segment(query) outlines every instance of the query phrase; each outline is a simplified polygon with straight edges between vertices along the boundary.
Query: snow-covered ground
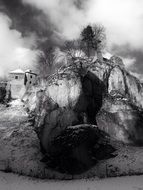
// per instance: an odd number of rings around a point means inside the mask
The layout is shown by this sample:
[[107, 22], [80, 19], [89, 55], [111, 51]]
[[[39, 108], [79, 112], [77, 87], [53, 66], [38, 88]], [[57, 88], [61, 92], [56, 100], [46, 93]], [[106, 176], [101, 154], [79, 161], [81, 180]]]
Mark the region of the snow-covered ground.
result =
[[0, 172], [0, 190], [143, 190], [143, 176], [120, 177], [103, 179], [92, 179], [86, 180], [88, 179], [78, 180], [55, 181], [53, 180], [44, 180], [36, 179], [20, 176], [13, 174]]

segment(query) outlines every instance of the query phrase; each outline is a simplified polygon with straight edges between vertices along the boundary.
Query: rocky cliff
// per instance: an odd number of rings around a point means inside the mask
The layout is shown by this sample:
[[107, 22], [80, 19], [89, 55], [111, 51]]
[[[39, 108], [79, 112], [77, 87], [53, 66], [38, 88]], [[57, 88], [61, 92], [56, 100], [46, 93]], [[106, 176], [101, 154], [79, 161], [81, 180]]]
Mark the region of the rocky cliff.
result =
[[[139, 80], [127, 72], [121, 59], [113, 55], [110, 60], [105, 59], [101, 62], [88, 60], [88, 62], [82, 62], [82, 66], [80, 60], [76, 61], [75, 65], [71, 65], [67, 67], [62, 68], [60, 72], [52, 76], [50, 80], [48, 80], [46, 88], [41, 91], [37, 92], [37, 96], [35, 105], [36, 109], [35, 109], [37, 116], [35, 119], [35, 127], [46, 131], [48, 137], [53, 127], [53, 134], [49, 136], [51, 138], [67, 127], [86, 123], [95, 125], [98, 121], [98, 127], [102, 129], [113, 137], [124, 142], [133, 143], [137, 142], [142, 143], [142, 135], [143, 131], [142, 128], [143, 90], [142, 85]], [[112, 127], [115, 122], [117, 127]], [[128, 134], [126, 137], [123, 135]], [[109, 123], [109, 117], [111, 121]], [[118, 134], [122, 133], [122, 135]], [[42, 139], [46, 137], [42, 137]]]
[[29, 114], [28, 118], [23, 105], [11, 106], [5, 109], [2, 105], [1, 116], [1, 141], [0, 170], [8, 171], [12, 171], [32, 176], [52, 178], [56, 177], [61, 179], [73, 178], [86, 176], [112, 176], [132, 174], [139, 174], [143, 172], [142, 165], [142, 148], [137, 146], [143, 143], [143, 130], [142, 93], [142, 84], [125, 70], [122, 60], [117, 57], [113, 57], [109, 60], [105, 59], [101, 62], [97, 61], [93, 62], [90, 60], [76, 60], [75, 64], [70, 65], [63, 67], [55, 74], [42, 84], [33, 89], [25, 98], [26, 109]]
[[[29, 110], [31, 111], [35, 130], [40, 140], [41, 150], [46, 156], [43, 161], [47, 163], [49, 159], [49, 154], [55, 154], [59, 149], [61, 155], [63, 150], [62, 147], [55, 148], [55, 143], [57, 138], [64, 139], [63, 134], [68, 128], [70, 126], [82, 126], [97, 125], [97, 129], [104, 131], [106, 135], [110, 136], [112, 140], [116, 140], [128, 144], [141, 145], [143, 142], [143, 93], [142, 95], [143, 88], [141, 83], [125, 69], [124, 65], [121, 59], [113, 55], [110, 60], [104, 59], [102, 62], [97, 60], [93, 62], [90, 60], [85, 60], [77, 59], [75, 63], [61, 68], [59, 72], [51, 76], [45, 84], [45, 88], [36, 91], [36, 96], [33, 92], [31, 100], [36, 100], [29, 104]], [[79, 159], [74, 150], [77, 148], [81, 155], [87, 156], [87, 146], [81, 141], [79, 141], [69, 154], [76, 159]], [[70, 135], [71, 140], [70, 143], [74, 145], [74, 138], [71, 134], [74, 134], [71, 129]], [[78, 133], [78, 138], [80, 139], [82, 133]], [[81, 158], [79, 162], [85, 162]], [[90, 142], [90, 138], [88, 138], [87, 142]], [[90, 136], [87, 132], [85, 135]], [[65, 149], [69, 149], [68, 145]], [[62, 144], [61, 140], [59, 144]]]

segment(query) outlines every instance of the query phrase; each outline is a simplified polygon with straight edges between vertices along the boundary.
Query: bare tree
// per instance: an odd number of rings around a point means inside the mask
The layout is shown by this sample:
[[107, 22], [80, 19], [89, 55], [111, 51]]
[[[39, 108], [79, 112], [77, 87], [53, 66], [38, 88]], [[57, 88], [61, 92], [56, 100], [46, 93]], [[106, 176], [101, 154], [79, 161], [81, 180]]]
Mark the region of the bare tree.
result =
[[103, 26], [97, 25], [91, 26], [89, 25], [85, 28], [84, 28], [79, 39], [76, 40], [66, 41], [61, 49], [56, 47], [51, 44], [47, 42], [45, 42], [44, 46], [40, 47], [42, 49], [39, 54], [37, 68], [40, 78], [47, 80], [48, 77], [53, 74], [59, 71], [57, 70], [64, 65], [70, 64], [79, 65], [86, 65], [87, 62], [89, 62], [90, 54], [91, 56], [91, 51], [95, 51], [93, 53], [99, 49], [101, 50], [105, 45], [106, 37], [105, 33], [105, 29]]
[[86, 56], [84, 52], [83, 53], [83, 49], [82, 44], [80, 39], [78, 39], [76, 40], [66, 41], [64, 47], [63, 51], [66, 53], [67, 58], [67, 62], [70, 64], [76, 63], [74, 62], [78, 60], [80, 59], [80, 60], [85, 58]]
[[44, 80], [53, 73], [54, 69], [54, 48], [51, 46], [47, 47], [44, 51], [40, 51], [39, 53], [37, 66], [36, 68], [39, 75], [41, 79], [45, 79]]
[[81, 41], [81, 39], [76, 39], [78, 40], [66, 41], [65, 44], [63, 51], [66, 53], [67, 61], [68, 65], [71, 65], [74, 70], [74, 72], [78, 74], [80, 76], [84, 74], [84, 76], [87, 72], [87, 67], [89, 60], [85, 53], [84, 53], [83, 49], [83, 45]]
[[97, 50], [98, 48], [103, 49], [105, 48], [106, 44], [106, 35], [105, 28], [101, 25], [93, 25], [92, 29], [93, 29], [94, 34], [94, 38], [93, 41], [94, 39], [93, 45], [94, 43], [94, 49]]
[[67, 56], [65, 52], [61, 51], [59, 47], [54, 47], [50, 46], [46, 48], [45, 47], [44, 51], [40, 51], [38, 58], [37, 68], [37, 72], [38, 72], [41, 79], [44, 80], [48, 80], [53, 74], [58, 73], [59, 69], [64, 65], [67, 65]]

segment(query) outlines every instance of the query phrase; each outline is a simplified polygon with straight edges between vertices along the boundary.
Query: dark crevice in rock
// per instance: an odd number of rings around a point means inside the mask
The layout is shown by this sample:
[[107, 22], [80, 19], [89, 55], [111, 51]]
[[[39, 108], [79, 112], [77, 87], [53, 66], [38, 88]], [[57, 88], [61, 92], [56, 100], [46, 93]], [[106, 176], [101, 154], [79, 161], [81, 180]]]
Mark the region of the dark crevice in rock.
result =
[[[85, 113], [87, 118], [87, 123], [94, 124], [96, 124], [96, 116], [102, 106], [102, 103], [103, 97], [106, 91], [105, 89], [106, 89], [104, 84], [96, 75], [89, 71], [88, 71], [86, 75], [82, 77], [81, 78], [82, 88], [82, 92], [83, 92], [80, 96], [78, 101], [75, 107], [75, 110], [78, 114], [80, 118], [80, 114], [81, 114]], [[82, 123], [85, 121], [81, 121]]]
[[106, 89], [106, 93], [108, 93], [109, 82], [109, 78], [112, 70], [113, 68], [114, 67], [111, 68], [104, 73], [103, 78]]

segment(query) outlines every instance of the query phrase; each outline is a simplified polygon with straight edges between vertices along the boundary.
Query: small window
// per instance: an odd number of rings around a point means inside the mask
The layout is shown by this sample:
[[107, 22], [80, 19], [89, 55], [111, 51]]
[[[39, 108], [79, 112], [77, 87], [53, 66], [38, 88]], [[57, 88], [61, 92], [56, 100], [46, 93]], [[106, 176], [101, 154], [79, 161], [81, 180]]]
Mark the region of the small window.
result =
[[15, 79], [18, 79], [18, 76], [15, 76]]
[[31, 84], [31, 80], [29, 83]]
[[29, 77], [32, 78], [32, 75]]

